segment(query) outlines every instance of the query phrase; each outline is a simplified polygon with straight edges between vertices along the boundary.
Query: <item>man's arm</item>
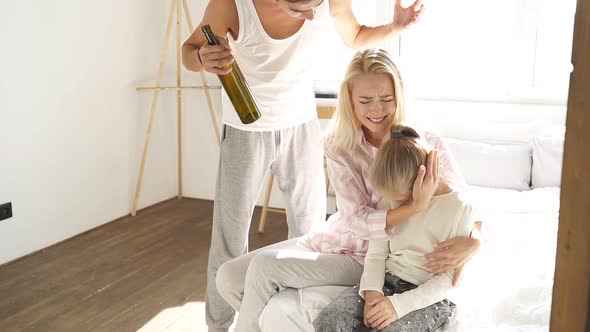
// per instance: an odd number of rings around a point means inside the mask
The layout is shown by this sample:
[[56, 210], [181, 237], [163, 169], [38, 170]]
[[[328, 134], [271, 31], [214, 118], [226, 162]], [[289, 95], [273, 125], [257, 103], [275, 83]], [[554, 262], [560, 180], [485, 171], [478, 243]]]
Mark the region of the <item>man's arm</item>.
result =
[[[203, 68], [207, 71], [216, 74], [227, 74], [230, 70], [230, 68], [223, 69], [219, 67], [227, 66], [233, 62], [233, 58], [231, 54], [231, 50], [225, 38], [228, 32], [233, 35], [237, 36], [239, 26], [237, 12], [234, 1], [232, 0], [211, 0], [206, 9], [201, 22], [196, 29], [184, 43], [182, 47], [182, 61], [184, 66], [191, 71], [199, 71]], [[201, 28], [204, 24], [209, 24], [221, 45], [213, 46], [208, 44]]]
[[413, 5], [407, 8], [401, 7], [401, 0], [395, 0], [395, 7], [393, 20], [388, 24], [375, 27], [369, 27], [358, 23], [352, 11], [351, 0], [330, 0], [330, 13], [337, 30], [344, 42], [348, 47], [356, 49], [378, 45], [384, 40], [394, 37], [410, 26], [418, 22], [425, 8], [422, 4], [421, 0], [416, 0]]

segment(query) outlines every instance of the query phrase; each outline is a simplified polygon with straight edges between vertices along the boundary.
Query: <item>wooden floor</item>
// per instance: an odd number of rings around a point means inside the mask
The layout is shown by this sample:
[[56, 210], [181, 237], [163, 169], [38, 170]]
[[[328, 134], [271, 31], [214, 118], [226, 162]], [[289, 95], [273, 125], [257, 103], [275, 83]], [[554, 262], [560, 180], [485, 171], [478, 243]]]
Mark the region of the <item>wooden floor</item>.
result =
[[[178, 200], [174, 199], [140, 211], [136, 217], [123, 218], [0, 268], [0, 332], [20, 331], [58, 332], [75, 331], [204, 331], [204, 298], [207, 258], [210, 241], [212, 213], [212, 202], [208, 201], [188, 199]], [[260, 209], [256, 208], [250, 235], [251, 250], [287, 238], [287, 228], [284, 215], [270, 213], [265, 234], [256, 233]]]

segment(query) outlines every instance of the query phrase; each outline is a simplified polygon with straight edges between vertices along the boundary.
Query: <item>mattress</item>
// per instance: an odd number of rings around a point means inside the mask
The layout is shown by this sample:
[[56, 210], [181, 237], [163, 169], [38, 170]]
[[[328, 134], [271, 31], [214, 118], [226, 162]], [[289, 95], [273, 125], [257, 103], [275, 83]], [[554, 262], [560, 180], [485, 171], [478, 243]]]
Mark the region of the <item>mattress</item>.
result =
[[[455, 315], [441, 330], [445, 332], [507, 332], [548, 331], [556, 250], [559, 201], [559, 188], [543, 188], [527, 191], [519, 191], [478, 187], [470, 187], [474, 202], [486, 224], [486, 243], [480, 252], [466, 267], [463, 279], [452, 296], [458, 307]], [[313, 331], [312, 321], [327, 304], [346, 288], [336, 286], [287, 289], [275, 295], [269, 302], [260, 318], [262, 331], [303, 332]]]

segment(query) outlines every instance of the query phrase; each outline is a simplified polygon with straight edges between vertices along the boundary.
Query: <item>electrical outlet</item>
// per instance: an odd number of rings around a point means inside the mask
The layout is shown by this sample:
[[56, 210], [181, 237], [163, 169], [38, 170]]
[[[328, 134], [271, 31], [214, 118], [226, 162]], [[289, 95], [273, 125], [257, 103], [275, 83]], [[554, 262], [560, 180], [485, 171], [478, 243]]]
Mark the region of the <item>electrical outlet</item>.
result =
[[0, 221], [6, 219], [10, 218], [13, 216], [12, 211], [12, 207], [11, 202], [10, 202], [0, 205]]

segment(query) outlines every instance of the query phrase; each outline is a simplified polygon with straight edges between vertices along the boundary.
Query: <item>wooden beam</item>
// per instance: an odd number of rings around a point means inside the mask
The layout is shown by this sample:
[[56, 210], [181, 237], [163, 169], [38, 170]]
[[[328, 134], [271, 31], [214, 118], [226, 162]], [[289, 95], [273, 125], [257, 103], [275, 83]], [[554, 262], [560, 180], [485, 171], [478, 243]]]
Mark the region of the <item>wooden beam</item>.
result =
[[590, 331], [590, 155], [587, 150], [590, 139], [590, 72], [590, 0], [578, 0], [575, 20], [572, 59], [574, 69], [571, 76], [566, 125], [566, 132], [561, 191], [561, 199], [556, 268], [555, 273], [550, 328], [551, 332], [575, 332]]
[[331, 119], [336, 109], [336, 107], [322, 106], [318, 106], [317, 109], [318, 118], [321, 119]]
[[181, 68], [182, 58], [182, 53], [181, 49], [182, 43], [182, 30], [181, 26], [182, 16], [182, 5], [181, 1], [177, 1], [176, 4], [177, 9], [176, 20], [176, 35], [177, 61], [176, 63], [177, 67], [177, 82], [176, 86], [177, 100], [177, 163], [178, 199], [182, 199], [183, 193], [183, 188], [182, 153], [182, 78], [182, 72]]
[[[221, 145], [221, 134], [220, 130], [219, 125], [215, 111], [212, 97], [209, 89], [203, 89], [205, 94], [211, 119], [218, 144]], [[187, 0], [182, 0], [183, 5], [187, 23], [189, 31], [192, 33], [194, 29], [193, 23], [191, 18]], [[200, 72], [201, 80], [204, 86], [208, 87], [208, 81], [203, 67]]]
[[[145, 167], [150, 139], [154, 121], [154, 118], [157, 107], [160, 90], [154, 90], [150, 110], [150, 116], [147, 130], [144, 142], [144, 146], [140, 168], [132, 208], [132, 216], [136, 215]], [[171, 7], [166, 30], [165, 40], [162, 47], [157, 79], [156, 80], [156, 86], [160, 86], [163, 77], [165, 64], [166, 63], [168, 47], [172, 28], [172, 24], [174, 16], [174, 9], [178, 0], [171, 0]]]
[[273, 208], [268, 208], [269, 213], [270, 212], [281, 213], [285, 214], [286, 212], [286, 210], [285, 209]]
[[206, 89], [221, 89], [221, 87], [219, 86], [179, 86], [181, 87], [173, 86], [155, 86], [151, 87], [140, 87], [136, 88], [136, 91], [142, 92], [160, 90], [160, 91], [165, 90], [174, 90], [193, 89], [201, 90]]

